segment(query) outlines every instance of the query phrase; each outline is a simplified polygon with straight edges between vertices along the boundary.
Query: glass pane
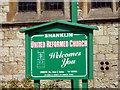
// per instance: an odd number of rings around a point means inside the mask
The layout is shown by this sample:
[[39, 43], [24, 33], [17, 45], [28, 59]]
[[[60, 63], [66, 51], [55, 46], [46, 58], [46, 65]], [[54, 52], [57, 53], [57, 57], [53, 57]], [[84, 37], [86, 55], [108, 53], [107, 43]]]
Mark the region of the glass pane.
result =
[[107, 7], [111, 7], [111, 2], [92, 2], [92, 8], [98, 8]]
[[120, 6], [120, 0], [119, 2], [119, 8]]
[[21, 2], [17, 3], [19, 4], [18, 8], [19, 6], [19, 12], [23, 12], [26, 11], [24, 12], [32, 11], [36, 11], [37, 7], [36, 9], [36, 2]]
[[62, 10], [63, 8], [63, 2], [45, 2], [44, 7], [45, 10]]

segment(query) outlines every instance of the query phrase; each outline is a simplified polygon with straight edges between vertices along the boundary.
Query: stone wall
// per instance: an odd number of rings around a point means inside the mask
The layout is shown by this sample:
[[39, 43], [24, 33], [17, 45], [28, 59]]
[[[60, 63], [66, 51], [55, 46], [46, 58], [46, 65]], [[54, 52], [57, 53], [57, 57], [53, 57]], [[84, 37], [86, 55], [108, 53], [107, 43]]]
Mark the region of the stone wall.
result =
[[0, 30], [0, 54], [1, 52], [0, 57], [0, 80], [2, 79], [9, 80], [14, 78], [18, 78], [20, 81], [23, 77], [24, 79], [25, 69], [25, 43], [24, 45], [25, 41], [24, 43], [25, 36], [24, 33], [19, 33], [19, 31], [20, 27], [18, 26], [19, 27], [13, 26], [5, 26], [5, 27], [3, 26]]
[[4, 2], [4, 0], [1, 0], [0, 3], [0, 22], [6, 22], [7, 20], [7, 14], [9, 11], [9, 3], [8, 2]]
[[[88, 25], [98, 26], [99, 30], [97, 31], [95, 30], [93, 34], [94, 38], [93, 36], [93, 57], [94, 63], [93, 61], [94, 67], [93, 65], [94, 69], [94, 78], [90, 87], [99, 88], [117, 88], [118, 86], [118, 38], [119, 40], [118, 35], [119, 35], [118, 33], [118, 29], [119, 25], [118, 22], [107, 22], [105, 23], [106, 22], [102, 23], [94, 24], [96, 23], [91, 23]], [[108, 69], [109, 66], [109, 70]], [[93, 83], [93, 87], [92, 85]], [[103, 63], [105, 64], [102, 64]], [[109, 65], [108, 64], [109, 62]]]
[[[93, 36], [93, 53], [94, 63], [93, 61], [94, 67], [93, 65], [94, 71], [94, 79], [88, 81], [89, 85], [88, 83], [89, 88], [93, 88], [91, 87], [98, 88], [117, 88], [118, 86], [118, 22], [109, 22], [103, 23], [97, 22], [97, 24], [95, 23], [84, 23], [86, 24], [94, 26], [98, 26], [99, 30], [94, 30]], [[20, 80], [24, 78], [25, 76], [25, 40], [24, 33], [19, 33], [19, 30], [22, 28], [26, 28], [29, 26], [22, 26], [24, 27], [19, 26], [9, 25], [4, 25], [0, 30], [0, 81], [1, 79], [5, 80], [9, 80], [14, 78], [18, 78]], [[58, 85], [60, 85], [60, 87], [70, 87], [70, 81], [60, 81]], [[109, 65], [104, 64], [108, 61]], [[101, 63], [104, 63], [102, 66]], [[109, 67], [109, 70], [105, 70], [108, 69]], [[44, 80], [43, 83], [45, 82]], [[58, 83], [57, 81], [56, 83]]]

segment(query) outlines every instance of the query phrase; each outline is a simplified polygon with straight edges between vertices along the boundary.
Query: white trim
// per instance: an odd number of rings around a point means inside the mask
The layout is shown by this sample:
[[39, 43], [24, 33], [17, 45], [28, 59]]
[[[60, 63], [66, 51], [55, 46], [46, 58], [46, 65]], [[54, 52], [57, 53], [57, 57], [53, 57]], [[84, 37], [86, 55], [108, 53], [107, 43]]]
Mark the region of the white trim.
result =
[[31, 38], [32, 41], [32, 38], [36, 37], [40, 37], [38, 36], [43, 37], [45, 36], [43, 35], [33, 35]]
[[87, 39], [87, 35], [85, 34], [73, 34], [76, 35], [85, 35], [86, 40]]
[[[75, 77], [83, 77], [87, 76], [88, 72], [87, 71], [87, 65], [88, 67], [87, 62], [88, 57], [87, 56], [88, 56], [87, 53], [87, 47], [85, 48], [86, 50], [85, 49], [86, 54], [86, 71], [85, 75], [81, 75], [71, 76], [33, 76], [32, 71], [32, 48], [31, 51], [31, 76], [34, 77], [72, 77], [70, 78]], [[31, 37], [31, 40], [34, 36], [35, 37], [39, 36], [39, 35], [35, 35]], [[73, 34], [76, 35], [85, 35], [87, 37], [85, 34]], [[40, 37], [41, 36], [42, 36], [41, 34]]]

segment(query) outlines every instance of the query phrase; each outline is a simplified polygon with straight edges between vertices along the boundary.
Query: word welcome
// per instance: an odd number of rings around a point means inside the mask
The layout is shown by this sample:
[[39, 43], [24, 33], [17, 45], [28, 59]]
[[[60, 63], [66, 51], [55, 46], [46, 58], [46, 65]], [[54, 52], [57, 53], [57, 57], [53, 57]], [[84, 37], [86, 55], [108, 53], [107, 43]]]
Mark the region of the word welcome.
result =
[[50, 41], [42, 42], [44, 41], [38, 42], [31, 41], [31, 48], [43, 48], [48, 47], [46, 48], [51, 48], [56, 47], [54, 48], [59, 47], [87, 47], [87, 40], [81, 40], [83, 41], [79, 40], [72, 40], [68, 41]]
[[67, 53], [63, 53], [63, 51], [59, 52], [61, 53], [57, 52], [54, 52], [53, 54], [53, 52], [49, 54], [50, 58], [51, 59], [64, 58], [73, 57], [82, 55], [81, 54], [81, 52], [77, 52]]

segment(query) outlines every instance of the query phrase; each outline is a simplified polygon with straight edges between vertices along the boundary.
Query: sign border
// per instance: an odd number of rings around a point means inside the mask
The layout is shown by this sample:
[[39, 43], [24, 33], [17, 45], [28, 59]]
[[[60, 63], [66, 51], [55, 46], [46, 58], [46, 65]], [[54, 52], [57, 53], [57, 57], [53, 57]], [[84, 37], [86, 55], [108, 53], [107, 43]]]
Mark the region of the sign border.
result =
[[[72, 77], [70, 78], [75, 77], [86, 77], [88, 74], [88, 70], [87, 66], [88, 68], [88, 63], [87, 58], [88, 60], [88, 56], [87, 52], [88, 54], [87, 49], [88, 51], [87, 46], [85, 52], [86, 50], [86, 71], [85, 75], [81, 75], [71, 76], [33, 76], [32, 71], [32, 48], [31, 51], [31, 76], [34, 77], [38, 77], [36, 78], [41, 77]], [[32, 36], [31, 37], [31, 41], [33, 37], [45, 36], [43, 35], [34, 35]], [[72, 33], [75, 35], [84, 35], [87, 40], [87, 35], [83, 34], [76, 34]]]

